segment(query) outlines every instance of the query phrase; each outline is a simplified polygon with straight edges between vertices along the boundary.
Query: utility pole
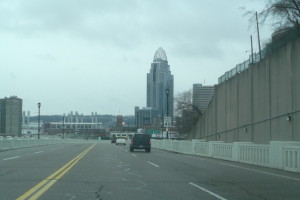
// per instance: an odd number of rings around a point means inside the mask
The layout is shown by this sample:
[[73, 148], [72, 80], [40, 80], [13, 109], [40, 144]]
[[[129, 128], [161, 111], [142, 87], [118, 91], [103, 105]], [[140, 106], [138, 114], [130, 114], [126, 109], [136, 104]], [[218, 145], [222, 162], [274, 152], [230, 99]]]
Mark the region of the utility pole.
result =
[[136, 111], [137, 125], [137, 132], [139, 128], [139, 111]]
[[63, 140], [64, 138], [64, 128], [65, 122], [64, 124], [65, 119], [64, 115], [62, 118], [63, 122], [63, 128], [62, 126], [63, 130]]
[[38, 106], [38, 139], [40, 139], [40, 110], [41, 104], [39, 101]]
[[[169, 108], [168, 104], [169, 92], [169, 88], [167, 88], [166, 91], [167, 103], [166, 101], [167, 107], [167, 117], [169, 117]], [[166, 128], [167, 130], [167, 140], [169, 138], [168, 133], [168, 127]]]
[[251, 56], [252, 60], [251, 63], [254, 63], [253, 51], [253, 47], [252, 34], [250, 38], [251, 38]]
[[164, 124], [164, 110], [162, 107], [161, 112], [161, 126], [162, 140], [164, 136], [163, 132]]
[[258, 20], [257, 11], [256, 14], [256, 21], [257, 27], [258, 41], [259, 49], [260, 61], [262, 59], [261, 50], [260, 41], [259, 28], [258, 24]]

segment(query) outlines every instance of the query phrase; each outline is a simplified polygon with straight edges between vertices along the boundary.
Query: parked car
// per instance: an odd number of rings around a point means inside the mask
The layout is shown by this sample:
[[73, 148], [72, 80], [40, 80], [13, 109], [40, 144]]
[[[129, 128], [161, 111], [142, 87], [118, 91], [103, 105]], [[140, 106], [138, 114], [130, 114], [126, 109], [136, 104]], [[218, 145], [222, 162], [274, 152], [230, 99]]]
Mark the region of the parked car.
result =
[[117, 138], [116, 141], [116, 145], [118, 145], [123, 144], [121, 145], [126, 145], [126, 139], [124, 138]]
[[150, 152], [151, 150], [151, 142], [150, 138], [151, 138], [149, 134], [140, 134], [138, 133], [134, 135], [131, 141], [130, 146], [130, 151], [133, 152], [135, 148], [136, 149], [145, 149], [146, 152]]

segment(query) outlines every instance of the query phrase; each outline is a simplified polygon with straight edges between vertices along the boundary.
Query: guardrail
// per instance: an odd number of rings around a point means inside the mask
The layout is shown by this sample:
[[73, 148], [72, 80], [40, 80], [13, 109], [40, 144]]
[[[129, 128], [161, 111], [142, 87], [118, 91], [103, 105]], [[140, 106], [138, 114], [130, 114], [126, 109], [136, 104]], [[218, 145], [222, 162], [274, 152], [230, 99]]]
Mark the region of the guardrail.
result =
[[298, 146], [290, 146], [288, 147], [284, 147], [283, 150], [283, 166], [284, 170], [298, 172], [300, 172], [300, 147]]
[[300, 142], [292, 142], [272, 141], [268, 144], [261, 145], [248, 142], [243, 142], [225, 143], [221, 141], [212, 141], [208, 142], [201, 140], [184, 141], [174, 140], [152, 140], [152, 147], [185, 154], [197, 155], [232, 161], [256, 165], [280, 169], [290, 171], [296, 172], [300, 172]]
[[94, 140], [74, 139], [67, 139], [53, 138], [35, 139], [27, 138], [29, 139], [19, 138], [12, 138], [6, 139], [2, 138], [1, 140], [0, 138], [0, 150], [5, 150], [21, 148], [38, 146], [55, 144], [72, 143], [91, 143], [100, 142], [104, 143], [106, 142], [110, 143], [110, 141], [102, 141]]

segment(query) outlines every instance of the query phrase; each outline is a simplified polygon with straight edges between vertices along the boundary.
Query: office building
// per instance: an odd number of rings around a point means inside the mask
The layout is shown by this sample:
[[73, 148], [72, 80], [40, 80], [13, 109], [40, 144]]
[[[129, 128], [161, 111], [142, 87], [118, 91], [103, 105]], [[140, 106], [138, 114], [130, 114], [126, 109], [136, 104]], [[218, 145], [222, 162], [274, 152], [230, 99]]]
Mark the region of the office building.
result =
[[13, 136], [17, 135], [21, 135], [22, 131], [22, 99], [18, 98], [15, 96], [8, 97], [10, 98], [5, 97], [4, 99], [0, 99], [0, 135], [5, 135], [3, 136], [9, 135]]
[[161, 119], [160, 113], [158, 110], [150, 107], [138, 108], [140, 107], [135, 107], [135, 115], [136, 125], [140, 127], [151, 126], [159, 126], [160, 124], [160, 117]]
[[202, 84], [193, 84], [193, 97], [192, 101], [193, 105], [197, 106], [201, 113], [204, 113], [207, 108], [214, 93], [214, 86], [202, 86]]
[[151, 67], [150, 71], [147, 75], [147, 107], [157, 110], [162, 116], [167, 116], [173, 117], [174, 91], [174, 78], [170, 70], [170, 66], [168, 63], [167, 57], [165, 51], [160, 47], [156, 52], [154, 56], [153, 62], [151, 63]]

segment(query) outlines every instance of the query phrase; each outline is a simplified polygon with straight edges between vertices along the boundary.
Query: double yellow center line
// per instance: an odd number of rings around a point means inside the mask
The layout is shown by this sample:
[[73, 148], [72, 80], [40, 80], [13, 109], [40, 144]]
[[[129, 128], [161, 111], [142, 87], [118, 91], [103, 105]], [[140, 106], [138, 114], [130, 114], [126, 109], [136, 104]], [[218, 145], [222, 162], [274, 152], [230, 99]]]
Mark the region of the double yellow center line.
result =
[[94, 144], [88, 148], [81, 153], [62, 167], [51, 175], [46, 178], [25, 193], [16, 200], [24, 200], [26, 199], [31, 200], [35, 200], [37, 199], [43, 194], [60, 179], [64, 176], [64, 174], [70, 170], [73, 166], [91, 150], [97, 144]]

